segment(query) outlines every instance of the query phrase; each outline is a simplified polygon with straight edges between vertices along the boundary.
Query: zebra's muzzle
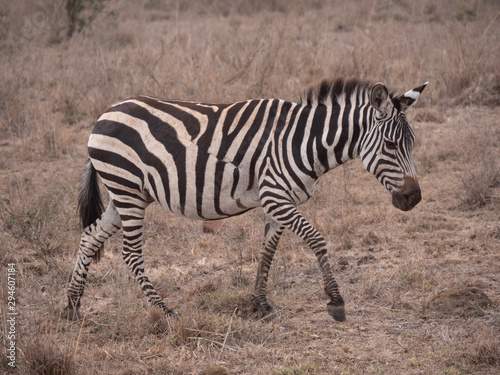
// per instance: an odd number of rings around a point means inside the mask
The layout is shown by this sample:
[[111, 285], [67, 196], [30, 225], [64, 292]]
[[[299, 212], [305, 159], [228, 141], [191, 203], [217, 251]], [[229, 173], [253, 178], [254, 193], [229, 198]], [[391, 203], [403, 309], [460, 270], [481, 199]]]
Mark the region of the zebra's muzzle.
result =
[[412, 209], [421, 201], [422, 197], [420, 187], [418, 182], [415, 178], [409, 177], [405, 177], [403, 186], [400, 191], [394, 191], [392, 194], [392, 202], [395, 207], [403, 211], [408, 211]]

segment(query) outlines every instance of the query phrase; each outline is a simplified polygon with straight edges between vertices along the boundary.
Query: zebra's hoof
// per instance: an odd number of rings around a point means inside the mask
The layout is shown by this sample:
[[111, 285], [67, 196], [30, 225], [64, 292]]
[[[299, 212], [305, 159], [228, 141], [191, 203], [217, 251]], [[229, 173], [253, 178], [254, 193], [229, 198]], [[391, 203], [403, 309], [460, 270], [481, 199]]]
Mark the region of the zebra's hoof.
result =
[[265, 310], [261, 310], [262, 314], [262, 316], [261, 318], [263, 321], [268, 323], [280, 317], [280, 313], [273, 308], [271, 307]]
[[178, 322], [180, 321], [180, 317], [178, 313], [176, 311], [169, 309], [167, 309], [166, 312], [167, 317], [172, 321], [174, 322]]
[[70, 306], [67, 306], [61, 313], [61, 319], [62, 319], [70, 321], [77, 321], [82, 320], [83, 316], [80, 312], [79, 308], [74, 308]]
[[333, 302], [329, 302], [327, 305], [327, 310], [328, 314], [334, 318], [334, 320], [341, 322], [346, 320], [346, 316], [344, 307], [344, 303], [338, 304], [337, 304]]

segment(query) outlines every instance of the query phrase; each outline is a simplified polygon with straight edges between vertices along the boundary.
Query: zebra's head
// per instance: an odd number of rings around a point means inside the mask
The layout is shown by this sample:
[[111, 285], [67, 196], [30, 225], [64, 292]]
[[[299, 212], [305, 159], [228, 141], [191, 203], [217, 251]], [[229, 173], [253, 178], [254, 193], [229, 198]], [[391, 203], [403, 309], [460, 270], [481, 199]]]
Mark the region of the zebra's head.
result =
[[415, 137], [406, 117], [405, 110], [415, 102], [428, 83], [413, 89], [398, 97], [391, 96], [383, 83], [377, 83], [371, 88], [370, 97], [370, 104], [375, 109], [372, 123], [361, 145], [360, 155], [364, 166], [369, 172], [373, 174], [392, 195], [392, 202], [395, 207], [404, 211], [412, 210], [421, 200], [421, 192], [412, 158], [412, 149]]

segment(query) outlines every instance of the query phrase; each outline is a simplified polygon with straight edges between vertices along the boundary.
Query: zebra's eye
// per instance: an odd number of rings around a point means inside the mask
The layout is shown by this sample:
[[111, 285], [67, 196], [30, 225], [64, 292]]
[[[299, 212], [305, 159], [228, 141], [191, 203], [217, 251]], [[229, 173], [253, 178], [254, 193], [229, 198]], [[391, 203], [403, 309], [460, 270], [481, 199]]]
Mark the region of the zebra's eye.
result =
[[391, 141], [385, 141], [387, 149], [392, 150], [398, 149], [397, 148], [397, 147], [396, 143], [395, 143]]

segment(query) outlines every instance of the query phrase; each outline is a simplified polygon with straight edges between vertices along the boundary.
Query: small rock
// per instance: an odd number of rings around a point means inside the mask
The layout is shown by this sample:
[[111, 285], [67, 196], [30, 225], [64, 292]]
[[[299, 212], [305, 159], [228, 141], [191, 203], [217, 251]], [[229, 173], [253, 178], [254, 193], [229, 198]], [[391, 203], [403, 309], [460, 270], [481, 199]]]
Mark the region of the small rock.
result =
[[373, 255], [369, 254], [360, 258], [357, 263], [359, 265], [370, 263], [371, 261], [375, 260], [375, 257]]
[[339, 269], [341, 270], [345, 270], [349, 264], [348, 259], [344, 257], [340, 257], [338, 261]]
[[215, 233], [219, 230], [223, 223], [223, 221], [221, 220], [216, 220], [214, 221], [207, 221], [203, 222], [203, 226], [202, 229], [204, 233]]

